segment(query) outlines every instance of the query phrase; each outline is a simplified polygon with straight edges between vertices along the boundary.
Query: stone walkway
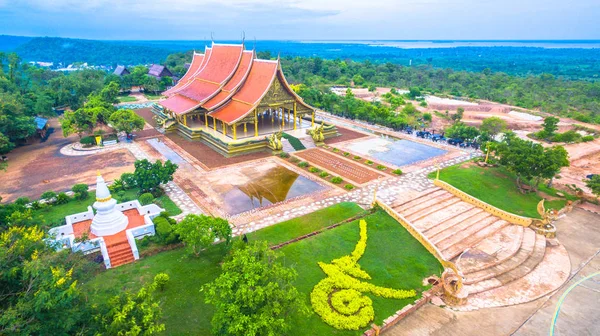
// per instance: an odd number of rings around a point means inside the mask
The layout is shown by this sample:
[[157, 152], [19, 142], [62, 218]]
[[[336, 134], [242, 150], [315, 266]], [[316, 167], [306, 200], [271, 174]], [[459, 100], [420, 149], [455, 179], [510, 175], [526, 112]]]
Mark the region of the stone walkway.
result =
[[[167, 195], [182, 211], [182, 214], [172, 217], [179, 221], [188, 214], [203, 214], [203, 212], [185, 192], [174, 182], [172, 180], [162, 187]], [[138, 160], [148, 159], [150, 161], [156, 161], [156, 159], [149, 155], [134, 142], [128, 142], [124, 141], [120, 143], [123, 147], [128, 149], [135, 157]]]

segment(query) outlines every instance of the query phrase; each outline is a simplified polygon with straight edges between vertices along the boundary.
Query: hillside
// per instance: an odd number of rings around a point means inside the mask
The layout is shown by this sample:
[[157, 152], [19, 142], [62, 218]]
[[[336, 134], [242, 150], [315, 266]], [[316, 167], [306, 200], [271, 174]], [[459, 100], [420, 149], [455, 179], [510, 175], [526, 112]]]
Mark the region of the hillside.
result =
[[163, 49], [144, 46], [128, 45], [124, 43], [114, 42], [106, 42], [90, 40], [43, 37], [31, 38], [28, 42], [19, 45], [14, 51], [18, 53], [25, 61], [44, 61], [58, 63], [69, 64], [75, 62], [86, 62], [92, 65], [110, 65], [121, 64], [130, 65], [156, 63], [163, 61], [169, 55], [170, 51]]
[[0, 35], [0, 52], [8, 52], [13, 51], [19, 46], [28, 42], [32, 39], [34, 39], [32, 37], [20, 36]]

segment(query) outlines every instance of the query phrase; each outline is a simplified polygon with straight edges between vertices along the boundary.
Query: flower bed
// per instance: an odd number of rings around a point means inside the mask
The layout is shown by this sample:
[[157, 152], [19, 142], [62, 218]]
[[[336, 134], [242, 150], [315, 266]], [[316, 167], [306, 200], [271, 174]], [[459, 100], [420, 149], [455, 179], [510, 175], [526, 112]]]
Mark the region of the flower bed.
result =
[[378, 162], [367, 159], [363, 159], [361, 156], [355, 155], [349, 152], [341, 150], [337, 148], [329, 146], [323, 146], [322, 148], [327, 150], [332, 153], [351, 159], [356, 162], [358, 162], [370, 167], [373, 167], [380, 171], [389, 175], [396, 176], [401, 174], [393, 173], [399, 169], [394, 170], [393, 168], [382, 164]]

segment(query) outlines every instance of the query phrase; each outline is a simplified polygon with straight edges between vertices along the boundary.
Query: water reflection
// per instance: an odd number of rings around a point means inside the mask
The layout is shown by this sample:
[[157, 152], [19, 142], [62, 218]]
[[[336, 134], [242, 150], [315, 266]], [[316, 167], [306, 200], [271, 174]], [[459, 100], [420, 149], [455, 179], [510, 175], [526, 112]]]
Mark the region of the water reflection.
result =
[[224, 210], [229, 214], [233, 215], [279, 202], [289, 199], [325, 189], [325, 187], [305, 177], [282, 166], [276, 165], [263, 169], [258, 169], [254, 167], [247, 167], [240, 169], [230, 180], [222, 182], [230, 182], [213, 186], [213, 189], [222, 196]]

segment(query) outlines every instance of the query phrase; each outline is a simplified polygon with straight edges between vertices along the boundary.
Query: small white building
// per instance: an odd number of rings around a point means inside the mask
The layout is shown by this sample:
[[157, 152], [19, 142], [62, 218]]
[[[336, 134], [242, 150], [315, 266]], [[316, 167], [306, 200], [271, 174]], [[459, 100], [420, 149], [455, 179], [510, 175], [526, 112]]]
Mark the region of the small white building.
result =
[[106, 268], [114, 267], [140, 259], [136, 243], [136, 239], [155, 234], [154, 224], [152, 220], [165, 210], [154, 204], [143, 206], [136, 200], [119, 204], [112, 197], [107, 185], [101, 175], [97, 176], [96, 201], [93, 205], [96, 214], [90, 206], [87, 211], [66, 217], [66, 225], [54, 228], [49, 231], [57, 243], [59, 249], [66, 248], [87, 253], [101, 251]]

